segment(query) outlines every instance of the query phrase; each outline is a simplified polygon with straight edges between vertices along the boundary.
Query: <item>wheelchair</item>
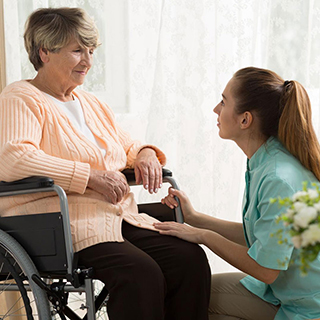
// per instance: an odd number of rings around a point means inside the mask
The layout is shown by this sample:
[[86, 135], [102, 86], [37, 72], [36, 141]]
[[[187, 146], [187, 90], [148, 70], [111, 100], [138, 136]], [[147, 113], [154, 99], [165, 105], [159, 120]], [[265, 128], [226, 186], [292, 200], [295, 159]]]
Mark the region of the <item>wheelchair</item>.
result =
[[[73, 250], [68, 209], [67, 196], [63, 189], [54, 183], [52, 179], [45, 177], [30, 177], [12, 182], [0, 182], [0, 197], [42, 192], [55, 192], [59, 195], [60, 207], [60, 212], [4, 217], [0, 217], [0, 298], [5, 299], [10, 295], [16, 298], [10, 298], [10, 303], [0, 304], [0, 319], [36, 319], [45, 320], [60, 319], [83, 320], [107, 319], [107, 309], [108, 291], [104, 287], [96, 292], [93, 287], [99, 282], [92, 278], [93, 269], [78, 266]], [[147, 213], [161, 221], [171, 220], [183, 223], [183, 217], [180, 206], [174, 210], [158, 202], [139, 204], [139, 212]], [[80, 316], [70, 305], [70, 299], [74, 293], [86, 295], [81, 300], [80, 308], [84, 314]], [[163, 180], [178, 190], [178, 186], [172, 175], [171, 171], [163, 168]], [[130, 168], [123, 171], [130, 186], [135, 185], [134, 171]]]

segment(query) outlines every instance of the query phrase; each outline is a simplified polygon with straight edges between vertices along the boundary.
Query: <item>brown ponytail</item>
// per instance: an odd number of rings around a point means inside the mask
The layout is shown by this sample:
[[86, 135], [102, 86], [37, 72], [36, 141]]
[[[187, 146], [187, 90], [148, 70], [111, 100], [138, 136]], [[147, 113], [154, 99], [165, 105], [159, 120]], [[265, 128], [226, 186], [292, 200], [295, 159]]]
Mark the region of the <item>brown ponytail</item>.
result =
[[303, 86], [298, 81], [290, 81], [286, 87], [280, 103], [283, 105], [283, 110], [279, 122], [278, 138], [288, 150], [292, 154], [308, 169], [314, 173], [318, 180], [320, 180], [320, 146], [312, 124], [311, 104], [307, 93]]
[[320, 146], [316, 135], [312, 125], [311, 108], [310, 100], [306, 91], [301, 84], [296, 81], [285, 81], [275, 73], [269, 70], [251, 67], [238, 70], [233, 77], [236, 84], [233, 90], [234, 97], [236, 101], [236, 112], [243, 113], [247, 111], [254, 112], [259, 122], [260, 131], [263, 136], [267, 138], [274, 136], [278, 138], [292, 155], [293, 155], [320, 180]]

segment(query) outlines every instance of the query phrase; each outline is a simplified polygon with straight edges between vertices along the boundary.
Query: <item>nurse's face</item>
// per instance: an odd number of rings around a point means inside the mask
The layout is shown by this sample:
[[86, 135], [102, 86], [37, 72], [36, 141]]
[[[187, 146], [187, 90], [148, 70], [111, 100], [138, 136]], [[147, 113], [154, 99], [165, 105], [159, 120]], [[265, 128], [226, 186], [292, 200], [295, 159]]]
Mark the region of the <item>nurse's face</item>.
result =
[[235, 111], [236, 102], [232, 93], [232, 89], [235, 84], [233, 77], [228, 83], [224, 90], [222, 94], [222, 99], [217, 106], [213, 110], [218, 116], [218, 121], [217, 125], [219, 128], [219, 134], [221, 138], [236, 141], [239, 139], [242, 132], [241, 128], [242, 114], [237, 114]]

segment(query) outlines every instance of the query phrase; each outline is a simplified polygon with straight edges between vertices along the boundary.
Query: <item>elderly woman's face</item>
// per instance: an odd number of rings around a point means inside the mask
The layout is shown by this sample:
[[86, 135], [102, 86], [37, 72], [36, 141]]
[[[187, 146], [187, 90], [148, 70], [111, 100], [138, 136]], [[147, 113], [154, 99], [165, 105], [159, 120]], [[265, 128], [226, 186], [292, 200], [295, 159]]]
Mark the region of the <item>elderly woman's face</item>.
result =
[[43, 66], [45, 71], [49, 74], [51, 79], [55, 82], [59, 82], [63, 85], [72, 87], [73, 86], [75, 87], [79, 85], [83, 84], [86, 75], [90, 69], [92, 64], [94, 48], [81, 47], [76, 40], [71, 40], [66, 46], [61, 49], [56, 53], [51, 52], [47, 52], [45, 58]]

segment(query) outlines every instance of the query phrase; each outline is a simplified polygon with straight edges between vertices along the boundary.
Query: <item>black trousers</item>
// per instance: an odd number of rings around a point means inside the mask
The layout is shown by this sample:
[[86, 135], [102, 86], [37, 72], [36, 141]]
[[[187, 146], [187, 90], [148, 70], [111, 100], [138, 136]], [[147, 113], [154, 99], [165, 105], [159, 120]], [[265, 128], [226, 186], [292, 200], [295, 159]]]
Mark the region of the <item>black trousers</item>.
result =
[[104, 282], [110, 294], [108, 305], [109, 320], [207, 320], [210, 291], [211, 274], [206, 255], [200, 246], [185, 241], [174, 237], [161, 235], [156, 232], [135, 227], [123, 221], [122, 230], [125, 241], [120, 243], [114, 242], [101, 243], [78, 252], [79, 265], [94, 268], [94, 277]]

